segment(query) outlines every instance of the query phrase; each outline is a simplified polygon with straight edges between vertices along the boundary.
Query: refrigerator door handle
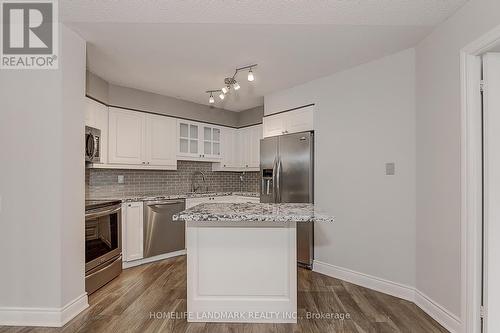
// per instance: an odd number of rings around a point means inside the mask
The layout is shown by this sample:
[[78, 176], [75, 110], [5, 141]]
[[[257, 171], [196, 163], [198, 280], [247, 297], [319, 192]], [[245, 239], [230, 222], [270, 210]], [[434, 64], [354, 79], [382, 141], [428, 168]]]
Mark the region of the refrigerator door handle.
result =
[[277, 167], [277, 158], [276, 156], [273, 162], [272, 180], [273, 202], [276, 203], [277, 201], [277, 192], [276, 185]]
[[276, 201], [277, 203], [281, 202], [281, 193], [280, 189], [281, 173], [281, 160], [282, 159], [278, 158], [277, 168], [276, 177], [276, 196], [277, 200]]

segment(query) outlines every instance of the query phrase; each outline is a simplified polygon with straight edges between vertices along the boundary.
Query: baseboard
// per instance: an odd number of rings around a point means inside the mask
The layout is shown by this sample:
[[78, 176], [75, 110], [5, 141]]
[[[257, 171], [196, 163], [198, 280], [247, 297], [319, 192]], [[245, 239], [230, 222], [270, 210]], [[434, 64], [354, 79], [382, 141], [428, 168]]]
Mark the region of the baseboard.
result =
[[84, 293], [61, 308], [42, 308], [8, 307], [0, 307], [0, 326], [33, 326], [56, 327], [61, 327], [63, 326], [77, 315], [88, 307], [88, 300], [87, 293]]
[[414, 302], [414, 288], [409, 286], [369, 275], [319, 261], [314, 260], [313, 266], [313, 270], [317, 272], [355, 284], [361, 286], [400, 298]]
[[185, 249], [181, 250], [163, 254], [152, 257], [130, 261], [126, 262], [124, 260], [122, 266], [124, 270], [125, 269], [145, 264], [174, 257], [187, 254]]
[[424, 294], [413, 287], [373, 276], [315, 260], [313, 266], [313, 271], [323, 274], [351, 283], [390, 295], [410, 301], [415, 304], [445, 328], [452, 333], [457, 333], [462, 332], [462, 321], [456, 316]]
[[444, 327], [449, 331], [453, 333], [458, 333], [463, 331], [462, 325], [462, 321], [456, 316], [450, 312], [445, 308], [420, 291], [415, 289], [415, 298], [414, 303], [425, 312]]

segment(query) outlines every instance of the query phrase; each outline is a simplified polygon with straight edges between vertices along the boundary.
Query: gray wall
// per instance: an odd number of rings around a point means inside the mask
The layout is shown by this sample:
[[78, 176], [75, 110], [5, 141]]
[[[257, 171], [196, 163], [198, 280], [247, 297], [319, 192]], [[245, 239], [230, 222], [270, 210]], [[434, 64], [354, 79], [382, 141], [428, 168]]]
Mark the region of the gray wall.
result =
[[[127, 170], [105, 169], [87, 169], [86, 176], [86, 193], [89, 198], [122, 197], [146, 195], [184, 194], [191, 191], [191, 180], [192, 176], [195, 171], [202, 171], [206, 177], [206, 183], [209, 187], [209, 191], [233, 191], [256, 192], [259, 190], [259, 172], [247, 172], [243, 177], [243, 181], [239, 181], [242, 173], [234, 172], [212, 172], [212, 164], [207, 162], [178, 161], [178, 170], [174, 171], [152, 170]], [[117, 184], [118, 175], [123, 175], [125, 178], [125, 184]], [[197, 176], [198, 181], [201, 176]]]
[[[0, 213], [0, 250], [1, 255], [0, 294], [0, 308], [20, 308], [14, 312], [26, 314], [25, 320], [44, 320], [58, 315], [57, 311], [81, 295], [85, 299], [84, 280], [84, 161], [82, 157], [84, 153], [84, 114], [85, 42], [75, 33], [59, 23], [60, 62], [58, 70], [15, 70], [3, 71], [0, 75], [0, 142], [13, 143], [5, 145], [1, 160], [0, 195], [3, 203]], [[48, 310], [47, 315], [38, 316]], [[9, 320], [9, 316], [0, 319]]]
[[464, 47], [500, 24], [500, 0], [470, 0], [463, 7], [436, 29], [416, 47], [416, 90], [417, 193], [417, 288], [453, 314], [460, 316], [465, 310], [461, 301], [462, 279], [461, 248], [462, 244], [461, 227], [461, 196], [463, 190], [460, 185], [461, 175], [460, 161], [462, 157], [460, 152], [461, 130], [460, 51]]
[[87, 79], [86, 83], [87, 95], [110, 105], [115, 106], [152, 112], [171, 116], [191, 119], [199, 121], [214, 123], [227, 126], [236, 127], [246, 126], [261, 123], [263, 114], [263, 106], [254, 108], [240, 112], [235, 112], [183, 100], [167, 96], [131, 88], [110, 84], [95, 74], [87, 71]]
[[87, 70], [86, 73], [86, 94], [100, 101], [105, 103], [109, 103], [109, 86], [108, 82], [91, 72]]
[[[315, 261], [325, 263], [322, 267], [335, 267], [413, 287], [415, 283], [415, 96], [414, 50], [410, 49], [351, 69], [265, 96], [265, 112], [275, 112], [307, 104], [314, 103], [315, 150], [315, 201], [318, 206], [336, 217], [335, 224], [315, 224]], [[385, 166], [387, 162], [396, 162], [396, 175], [385, 176]]]
[[264, 106], [259, 106], [254, 108], [242, 111], [238, 113], [238, 126], [241, 127], [262, 123], [262, 119], [264, 115]]

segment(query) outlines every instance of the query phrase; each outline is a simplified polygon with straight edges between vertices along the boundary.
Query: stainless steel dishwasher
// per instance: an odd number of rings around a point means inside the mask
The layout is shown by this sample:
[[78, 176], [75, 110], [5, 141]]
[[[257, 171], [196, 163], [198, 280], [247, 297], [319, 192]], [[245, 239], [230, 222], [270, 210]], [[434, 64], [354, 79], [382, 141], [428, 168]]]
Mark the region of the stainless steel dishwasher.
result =
[[171, 220], [173, 215], [182, 211], [185, 209], [185, 199], [177, 199], [175, 200], [153, 200], [144, 202], [144, 258], [150, 257], [176, 251], [185, 249], [185, 223]]

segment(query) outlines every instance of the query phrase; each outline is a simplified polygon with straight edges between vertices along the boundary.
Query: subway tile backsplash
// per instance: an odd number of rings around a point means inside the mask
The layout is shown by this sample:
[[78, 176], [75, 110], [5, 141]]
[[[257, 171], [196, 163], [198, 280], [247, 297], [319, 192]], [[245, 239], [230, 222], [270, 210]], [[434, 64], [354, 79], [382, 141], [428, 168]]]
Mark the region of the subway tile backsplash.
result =
[[[191, 191], [193, 173], [200, 171], [205, 174], [208, 191], [230, 191], [257, 192], [259, 189], [259, 172], [253, 172], [213, 172], [211, 163], [205, 162], [183, 161], [178, 161], [178, 167], [176, 171], [153, 170], [132, 170], [110, 169], [86, 169], [86, 198], [114, 197], [118, 197], [165, 194], [181, 194]], [[118, 184], [118, 176], [124, 176], [124, 184]], [[201, 185], [201, 175], [196, 175], [196, 183]]]

